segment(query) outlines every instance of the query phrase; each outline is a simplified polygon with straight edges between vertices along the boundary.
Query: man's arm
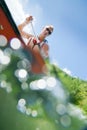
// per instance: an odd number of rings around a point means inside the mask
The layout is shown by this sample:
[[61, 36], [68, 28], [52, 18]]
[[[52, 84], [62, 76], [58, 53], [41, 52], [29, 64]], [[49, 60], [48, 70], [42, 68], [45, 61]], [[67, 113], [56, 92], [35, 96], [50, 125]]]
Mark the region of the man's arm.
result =
[[18, 26], [19, 31], [22, 37], [29, 39], [31, 36], [34, 36], [24, 31], [23, 32], [23, 28], [33, 20], [33, 18], [34, 17], [30, 16], [28, 17], [27, 17], [25, 21], [19, 25]]

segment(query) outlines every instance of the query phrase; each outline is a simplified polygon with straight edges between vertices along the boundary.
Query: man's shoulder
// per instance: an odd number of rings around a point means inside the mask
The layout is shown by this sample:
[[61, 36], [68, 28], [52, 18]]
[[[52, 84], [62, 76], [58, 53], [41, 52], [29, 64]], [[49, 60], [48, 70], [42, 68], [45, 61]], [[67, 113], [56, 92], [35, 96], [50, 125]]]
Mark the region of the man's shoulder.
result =
[[44, 43], [48, 43], [48, 40], [46, 39], [44, 39]]

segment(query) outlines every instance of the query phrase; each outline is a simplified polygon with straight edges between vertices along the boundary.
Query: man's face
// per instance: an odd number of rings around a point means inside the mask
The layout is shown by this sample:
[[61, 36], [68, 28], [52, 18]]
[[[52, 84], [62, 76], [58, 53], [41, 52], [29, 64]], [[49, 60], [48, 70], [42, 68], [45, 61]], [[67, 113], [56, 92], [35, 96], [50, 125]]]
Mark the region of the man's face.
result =
[[46, 37], [50, 35], [51, 34], [51, 30], [50, 32], [49, 28], [43, 28], [42, 32], [41, 32], [44, 37]]

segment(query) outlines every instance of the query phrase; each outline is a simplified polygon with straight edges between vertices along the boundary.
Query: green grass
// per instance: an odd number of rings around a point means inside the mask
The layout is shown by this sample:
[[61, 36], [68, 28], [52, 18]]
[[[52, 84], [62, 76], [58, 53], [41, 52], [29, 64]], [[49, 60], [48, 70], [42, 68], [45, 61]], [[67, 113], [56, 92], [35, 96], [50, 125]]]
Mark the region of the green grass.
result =
[[[85, 120], [81, 119], [80, 120], [78, 116], [70, 115], [67, 108], [69, 103], [79, 106], [79, 108], [83, 109], [86, 114], [87, 112], [87, 107], [86, 103], [87, 97], [86, 99], [87, 93], [87, 82], [70, 76], [63, 72], [62, 70], [55, 66], [48, 63], [48, 66], [49, 72], [46, 76], [52, 76], [56, 77], [56, 79], [60, 80], [64, 90], [69, 93], [69, 97], [64, 104], [56, 97], [51, 93], [53, 92], [44, 89], [42, 90], [31, 90], [29, 86], [32, 81], [39, 79], [43, 77], [43, 75], [35, 75], [30, 72], [28, 73], [28, 77], [25, 81], [21, 81], [18, 77], [15, 76], [15, 72], [18, 68], [18, 62], [21, 61], [24, 56], [24, 54], [22, 58], [17, 54], [13, 52], [11, 55], [11, 62], [7, 65], [2, 68], [4, 69], [0, 69], [0, 130], [48, 130], [48, 129], [53, 130], [80, 130], [85, 124]], [[19, 100], [19, 99], [23, 98], [26, 102], [26, 106], [25, 104], [26, 109], [30, 109], [31, 111], [30, 116], [25, 113], [20, 112], [17, 108], [17, 104]], [[60, 115], [57, 111], [56, 109], [60, 104], [64, 105], [66, 107], [66, 111], [64, 114]], [[28, 88], [24, 90], [23, 90], [21, 86], [23, 82], [27, 83], [28, 84]], [[32, 111], [34, 110], [38, 112], [37, 116], [32, 116]], [[11, 87], [12, 91], [8, 91], [9, 86]], [[2, 66], [0, 63], [0, 67]], [[29, 61], [29, 56], [28, 59]]]
[[76, 78], [67, 74], [62, 70], [56, 66], [55, 65], [51, 65], [50, 70], [52, 75], [56, 76], [60, 81], [62, 84], [65, 90], [69, 92], [69, 101], [74, 104], [79, 106], [84, 112], [86, 115], [87, 113], [87, 81], [79, 79], [78, 77]]

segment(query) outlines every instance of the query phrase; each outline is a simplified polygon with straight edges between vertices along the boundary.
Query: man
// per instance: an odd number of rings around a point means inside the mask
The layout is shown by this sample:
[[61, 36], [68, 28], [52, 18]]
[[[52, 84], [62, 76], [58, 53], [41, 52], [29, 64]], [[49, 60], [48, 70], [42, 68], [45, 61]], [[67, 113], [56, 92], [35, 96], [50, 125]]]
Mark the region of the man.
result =
[[33, 59], [32, 63], [32, 67], [31, 69], [33, 73], [37, 73], [37, 74], [41, 73], [45, 73], [45, 75], [48, 71], [47, 67], [44, 60], [45, 59], [49, 58], [49, 53], [48, 55], [49, 47], [47, 44], [47, 42], [46, 37], [50, 35], [53, 31], [53, 27], [52, 25], [46, 26], [42, 29], [41, 33], [37, 36], [33, 35], [28, 33], [23, 30], [26, 25], [30, 23], [31, 23], [32, 26], [32, 22], [33, 18], [34, 17], [30, 16], [26, 18], [24, 22], [19, 25], [18, 28], [20, 32], [20, 33], [22, 36], [23, 37], [27, 39], [28, 39], [27, 47], [32, 51], [34, 56]]
[[49, 50], [49, 46], [47, 44], [47, 40], [45, 38], [50, 35], [53, 31], [53, 26], [52, 25], [48, 25], [43, 28], [41, 32], [38, 36], [35, 36], [24, 31], [23, 30], [24, 27], [31, 22], [32, 22], [33, 18], [34, 17], [31, 16], [27, 17], [23, 23], [18, 26], [18, 28], [20, 32], [23, 37], [28, 39], [28, 41], [27, 46], [31, 46], [32, 48], [33, 49], [37, 44], [40, 50], [40, 52], [42, 56], [44, 59], [49, 57], [48, 50]]

